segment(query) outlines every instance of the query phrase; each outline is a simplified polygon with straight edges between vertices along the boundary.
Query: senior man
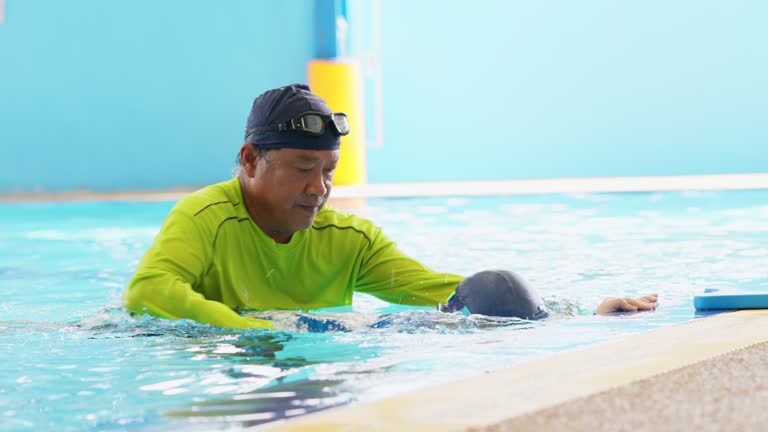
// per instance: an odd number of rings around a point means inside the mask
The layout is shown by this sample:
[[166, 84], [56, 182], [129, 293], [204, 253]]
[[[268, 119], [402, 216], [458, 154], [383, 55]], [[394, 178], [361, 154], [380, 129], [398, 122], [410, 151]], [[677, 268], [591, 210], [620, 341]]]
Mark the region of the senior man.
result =
[[[340, 137], [350, 133], [346, 115], [332, 112], [328, 105], [305, 85], [295, 84], [267, 91], [255, 99], [247, 123], [245, 139], [238, 156], [239, 174], [233, 179], [204, 188], [181, 199], [167, 216], [157, 237], [141, 261], [123, 296], [127, 311], [173, 319], [188, 319], [228, 328], [272, 328], [272, 321], [240, 315], [243, 310], [314, 309], [352, 304], [353, 292], [367, 293], [394, 304], [437, 306], [445, 312], [462, 311], [487, 315], [539, 319], [547, 315], [538, 293], [517, 274], [504, 270], [485, 270], [465, 278], [459, 275], [433, 271], [405, 254], [370, 220], [334, 209], [327, 204], [339, 155]], [[635, 299], [608, 298], [597, 308], [597, 313], [655, 309], [656, 295]]]

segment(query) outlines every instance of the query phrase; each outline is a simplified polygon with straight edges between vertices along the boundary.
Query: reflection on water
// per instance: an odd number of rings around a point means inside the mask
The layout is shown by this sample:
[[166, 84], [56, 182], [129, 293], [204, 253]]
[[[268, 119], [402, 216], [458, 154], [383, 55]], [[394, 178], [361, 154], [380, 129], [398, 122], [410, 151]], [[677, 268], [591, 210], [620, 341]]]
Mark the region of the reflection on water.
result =
[[334, 389], [344, 381], [339, 380], [306, 379], [301, 381], [289, 381], [279, 380], [263, 389], [244, 394], [239, 394], [228, 399], [210, 400], [192, 404], [182, 409], [166, 412], [167, 416], [191, 419], [198, 423], [204, 420], [208, 423], [221, 423], [230, 424], [234, 422], [240, 423], [242, 427], [247, 427], [310, 413], [346, 404], [352, 400], [351, 395], [338, 395]]

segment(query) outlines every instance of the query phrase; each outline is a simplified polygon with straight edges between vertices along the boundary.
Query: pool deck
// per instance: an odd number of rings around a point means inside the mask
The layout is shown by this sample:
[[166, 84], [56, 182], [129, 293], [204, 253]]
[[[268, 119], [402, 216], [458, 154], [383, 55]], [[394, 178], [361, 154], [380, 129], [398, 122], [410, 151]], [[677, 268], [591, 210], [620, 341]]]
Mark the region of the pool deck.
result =
[[[540, 194], [555, 193], [634, 192], [688, 191], [768, 189], [768, 172], [754, 174], [736, 174], [685, 176], [630, 177], [583, 178], [462, 182], [409, 183], [351, 185], [335, 185], [330, 197], [337, 200], [382, 197], [463, 196]], [[0, 194], [0, 202], [71, 201], [175, 201], [197, 188], [186, 188], [167, 191], [125, 191], [113, 192], [79, 191], [59, 193], [37, 192], [23, 192], [12, 194]]]
[[768, 421], [768, 370], [765, 366], [768, 350], [768, 310], [751, 310], [721, 314], [646, 332], [621, 340], [557, 354], [505, 369], [488, 372], [479, 371], [478, 376], [371, 403], [325, 411], [259, 429], [273, 432], [378, 431], [418, 432], [447, 431], [557, 431], [756, 430], [764, 430]]

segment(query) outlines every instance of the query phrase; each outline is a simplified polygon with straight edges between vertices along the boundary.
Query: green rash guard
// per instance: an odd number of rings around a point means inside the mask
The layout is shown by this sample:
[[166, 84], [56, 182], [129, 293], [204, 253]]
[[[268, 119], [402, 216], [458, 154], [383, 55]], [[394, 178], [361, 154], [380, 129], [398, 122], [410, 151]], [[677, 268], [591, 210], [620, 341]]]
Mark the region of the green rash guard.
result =
[[223, 327], [238, 328], [254, 327], [270, 328], [271, 322], [241, 316], [233, 310], [313, 309], [351, 304], [354, 291], [368, 293], [388, 302], [412, 305], [434, 305], [445, 303], [463, 277], [458, 275], [434, 272], [404, 254], [369, 220], [325, 206], [319, 212], [311, 227], [294, 233], [289, 243], [281, 245], [266, 235], [252, 220], [243, 202], [239, 178], [206, 187], [180, 200], [167, 216], [158, 235], [140, 263], [124, 294], [126, 310], [136, 313], [146, 313], [165, 318], [177, 319], [186, 318]]

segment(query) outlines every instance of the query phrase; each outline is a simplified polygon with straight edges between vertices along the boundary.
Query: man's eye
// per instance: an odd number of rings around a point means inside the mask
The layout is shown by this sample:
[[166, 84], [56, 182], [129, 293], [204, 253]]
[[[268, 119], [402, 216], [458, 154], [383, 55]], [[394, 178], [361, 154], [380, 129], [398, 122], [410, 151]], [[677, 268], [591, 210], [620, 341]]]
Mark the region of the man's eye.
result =
[[304, 173], [308, 173], [312, 172], [313, 169], [311, 168], [302, 168], [298, 167], [296, 168], [299, 172]]

